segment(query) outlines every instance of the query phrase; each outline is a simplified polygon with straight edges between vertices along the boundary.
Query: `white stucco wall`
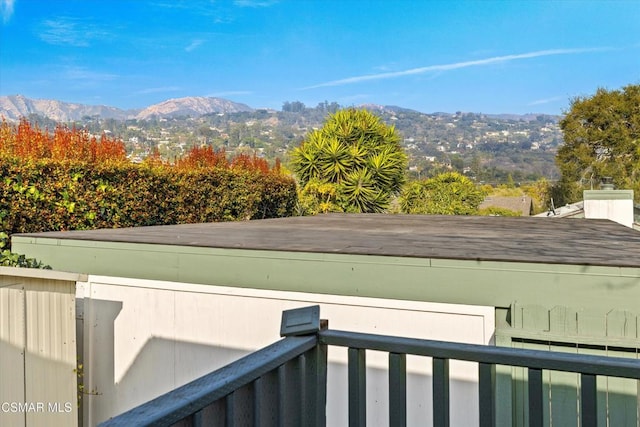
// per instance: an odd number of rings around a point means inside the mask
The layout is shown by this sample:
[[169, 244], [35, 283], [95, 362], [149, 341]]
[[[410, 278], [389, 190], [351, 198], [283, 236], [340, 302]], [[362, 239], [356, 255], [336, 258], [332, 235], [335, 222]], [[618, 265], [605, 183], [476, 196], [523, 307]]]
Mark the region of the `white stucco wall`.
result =
[[[243, 355], [277, 341], [282, 310], [317, 304], [321, 305], [321, 317], [329, 320], [329, 327], [335, 329], [490, 345], [495, 328], [494, 307], [485, 307], [263, 290], [96, 276], [89, 276], [87, 283], [79, 283], [77, 295], [83, 327], [82, 337], [85, 389], [90, 392], [84, 399], [83, 413], [86, 426], [97, 424], [235, 360]], [[451, 425], [478, 425], [477, 368], [474, 364], [452, 361], [451, 366]], [[431, 359], [407, 356], [408, 425], [431, 425]], [[367, 352], [367, 374], [368, 426], [388, 425], [388, 398], [387, 355], [382, 353]], [[329, 348], [327, 425], [347, 425], [347, 349]]]
[[585, 218], [592, 219], [608, 219], [628, 227], [632, 228], [634, 220], [634, 202], [632, 190], [585, 190], [583, 195], [584, 199], [584, 210]]

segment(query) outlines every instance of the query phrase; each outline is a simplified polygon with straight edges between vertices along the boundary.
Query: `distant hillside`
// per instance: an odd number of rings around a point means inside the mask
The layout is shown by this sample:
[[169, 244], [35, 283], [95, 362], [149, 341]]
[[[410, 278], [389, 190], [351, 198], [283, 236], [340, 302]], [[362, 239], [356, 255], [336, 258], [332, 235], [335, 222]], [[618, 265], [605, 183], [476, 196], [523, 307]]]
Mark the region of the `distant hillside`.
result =
[[27, 117], [35, 114], [59, 122], [64, 122], [79, 121], [86, 117], [90, 117], [97, 116], [103, 119], [112, 119], [123, 120], [129, 117], [132, 113], [114, 107], [104, 106], [95, 106], [64, 102], [55, 100], [33, 99], [28, 98], [21, 95], [0, 96], [0, 116], [10, 121], [16, 121], [23, 117]]
[[515, 114], [487, 114], [486, 117], [490, 118], [508, 121], [509, 120], [524, 121], [528, 122], [542, 119], [552, 121], [558, 122], [558, 116], [545, 114], [525, 114], [521, 115]]
[[397, 106], [386, 106], [375, 104], [362, 104], [359, 106], [373, 112], [386, 113], [414, 113], [421, 114], [418, 111]]
[[184, 97], [186, 98], [171, 99], [145, 108], [136, 115], [136, 119], [141, 120], [147, 120], [153, 117], [170, 117], [189, 116], [196, 117], [208, 114], [217, 113], [253, 112], [254, 109], [244, 104], [238, 103], [224, 99], [211, 97]]
[[23, 117], [37, 115], [58, 122], [65, 122], [82, 121], [89, 117], [103, 119], [125, 120], [130, 119], [147, 120], [153, 118], [164, 118], [184, 116], [198, 117], [206, 114], [248, 112], [254, 111], [252, 107], [224, 99], [209, 97], [190, 97], [168, 100], [145, 108], [141, 110], [123, 110], [113, 107], [99, 105], [99, 106], [70, 103], [55, 100], [33, 99], [18, 95], [0, 97], [0, 116], [10, 121], [16, 121]]

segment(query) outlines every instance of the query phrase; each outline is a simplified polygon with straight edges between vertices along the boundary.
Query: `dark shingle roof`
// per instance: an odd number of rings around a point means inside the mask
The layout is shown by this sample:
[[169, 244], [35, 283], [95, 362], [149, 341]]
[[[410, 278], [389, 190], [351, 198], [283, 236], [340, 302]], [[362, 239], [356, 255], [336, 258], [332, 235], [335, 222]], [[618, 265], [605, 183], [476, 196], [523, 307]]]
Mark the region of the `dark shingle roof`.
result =
[[640, 232], [607, 220], [570, 219], [551, 221], [541, 218], [525, 217], [437, 216], [413, 215], [354, 214], [329, 214], [309, 217], [295, 217], [253, 221], [142, 227], [133, 228], [23, 234], [31, 237], [149, 244], [279, 251], [289, 251], [454, 259], [569, 264], [640, 267]]

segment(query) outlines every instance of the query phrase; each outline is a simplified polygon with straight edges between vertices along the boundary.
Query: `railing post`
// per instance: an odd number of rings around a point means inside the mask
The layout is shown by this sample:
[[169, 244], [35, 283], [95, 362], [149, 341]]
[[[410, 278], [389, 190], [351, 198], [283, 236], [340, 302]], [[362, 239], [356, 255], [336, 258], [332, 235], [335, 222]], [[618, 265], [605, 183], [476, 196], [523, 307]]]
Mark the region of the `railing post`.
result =
[[480, 427], [495, 427], [495, 365], [481, 362], [479, 365], [479, 423]]
[[[291, 387], [293, 378], [289, 379], [287, 374], [291, 372], [291, 365], [288, 370], [285, 368], [293, 362], [288, 362], [284, 369], [280, 369], [281, 386], [285, 382], [287, 387], [280, 393], [288, 396], [285, 401], [297, 400], [299, 404], [297, 408], [301, 425], [309, 426], [324, 427], [326, 423], [326, 397], [327, 375], [327, 346], [318, 342], [315, 347], [307, 351], [298, 359], [297, 380], [299, 387]], [[326, 329], [328, 325], [327, 320], [321, 321], [319, 317], [321, 307], [317, 305], [302, 308], [283, 311], [280, 332], [281, 336], [289, 336], [317, 334], [322, 329]], [[286, 412], [287, 406], [281, 402], [280, 407], [280, 422], [297, 424]], [[296, 390], [300, 390], [300, 395], [294, 395]]]
[[406, 398], [407, 394], [406, 387], [406, 354], [389, 353], [389, 425], [396, 427], [406, 426], [407, 419]]
[[435, 358], [432, 359], [432, 369], [433, 375], [432, 387], [433, 397], [433, 423], [434, 427], [449, 427], [450, 421], [449, 366], [449, 359]]
[[356, 348], [348, 348], [348, 361], [349, 415], [349, 427], [366, 427], [366, 363], [365, 350]]
[[596, 376], [588, 374], [581, 374], [580, 412], [579, 416], [580, 420], [580, 427], [595, 427], [597, 424], [597, 399]]
[[544, 414], [543, 405], [543, 388], [542, 369], [534, 368], [528, 368], [528, 405], [529, 427], [542, 427], [543, 425]]
[[[327, 345], [319, 343], [316, 347], [310, 350], [304, 355], [303, 402], [303, 417], [305, 426], [325, 427], [326, 423], [326, 406], [327, 372]], [[321, 328], [326, 329], [327, 325], [325, 321]]]

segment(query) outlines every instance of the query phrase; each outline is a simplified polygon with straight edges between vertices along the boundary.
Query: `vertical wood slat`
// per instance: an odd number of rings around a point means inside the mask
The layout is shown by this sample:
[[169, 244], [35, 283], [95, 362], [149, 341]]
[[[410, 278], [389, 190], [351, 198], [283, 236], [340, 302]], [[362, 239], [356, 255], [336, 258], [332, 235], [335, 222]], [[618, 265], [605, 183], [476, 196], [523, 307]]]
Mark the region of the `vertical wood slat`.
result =
[[286, 405], [285, 406], [286, 395], [285, 370], [285, 366], [281, 365], [277, 370], [278, 386], [278, 407], [276, 419], [277, 426], [283, 426], [285, 417]]
[[26, 328], [24, 362], [24, 389], [26, 402], [44, 402], [45, 406], [51, 403], [72, 403], [70, 412], [57, 413], [55, 417], [46, 411], [26, 411], [26, 425], [45, 425], [53, 427], [74, 427], [78, 425], [77, 400], [78, 393], [77, 376], [74, 370], [77, 366], [75, 295], [75, 282], [53, 279], [24, 278], [25, 294], [25, 322]]
[[433, 379], [432, 383], [433, 415], [433, 423], [434, 427], [449, 427], [450, 421], [450, 411], [449, 376], [449, 359], [434, 358], [432, 360], [432, 365]]
[[315, 348], [305, 353], [304, 374], [304, 385], [302, 389], [304, 393], [303, 402], [304, 407], [302, 408], [304, 423], [305, 426], [311, 426], [324, 427], [326, 423], [326, 391], [327, 369], [327, 345], [318, 344]]
[[407, 418], [407, 409], [406, 400], [407, 396], [406, 383], [406, 354], [389, 353], [389, 425], [396, 427], [406, 426]]
[[299, 372], [300, 378], [300, 382], [299, 395], [300, 393], [299, 406], [295, 409], [300, 412], [301, 425], [307, 425], [312, 426], [314, 425], [309, 423], [308, 418], [313, 418], [310, 413], [312, 409], [308, 406], [310, 398], [312, 398], [313, 392], [310, 388], [308, 380], [309, 372], [311, 370], [309, 365], [313, 363], [310, 359], [314, 357], [308, 351], [299, 357], [300, 363], [300, 368]]
[[348, 371], [349, 405], [349, 427], [366, 427], [366, 358], [364, 349], [348, 348]]
[[254, 406], [255, 410], [254, 427], [274, 427], [279, 426], [280, 392], [279, 386], [278, 367], [254, 381]]
[[291, 370], [289, 371], [291, 374], [287, 387], [290, 394], [289, 394], [291, 401], [290, 411], [288, 417], [290, 420], [292, 426], [298, 426], [302, 425], [303, 416], [302, 409], [303, 406], [301, 393], [299, 392], [302, 388], [303, 384], [303, 370], [302, 366], [303, 362], [303, 356], [299, 356], [287, 363], [287, 365], [291, 364]]
[[265, 390], [264, 381], [262, 377], [256, 379], [253, 383], [253, 404], [254, 422], [254, 426], [264, 425], [262, 418], [262, 414], [264, 405], [264, 398]]
[[280, 378], [283, 395], [280, 407], [280, 425], [296, 427], [302, 425], [303, 414], [302, 413], [302, 395], [301, 391], [303, 384], [302, 378], [303, 372], [303, 360], [301, 355], [290, 360], [283, 365], [278, 369], [282, 369]]
[[529, 426], [532, 427], [543, 427], [543, 390], [542, 369], [534, 368], [528, 368], [528, 404]]
[[[28, 402], [25, 387], [25, 358], [27, 330], [26, 325], [26, 302], [24, 285], [20, 283], [12, 284], [8, 283], [9, 278], [0, 276], [0, 370], [2, 377], [0, 384], [0, 405], [5, 402]], [[10, 412], [0, 410], [0, 425], [27, 425], [26, 412]]]
[[496, 423], [495, 408], [495, 389], [496, 367], [494, 364], [484, 363], [479, 363], [479, 423], [480, 427], [495, 427]]
[[235, 392], [229, 394], [225, 399], [225, 427], [233, 427], [235, 424]]
[[596, 376], [588, 374], [581, 374], [580, 379], [581, 379], [580, 408], [580, 425], [583, 427], [593, 427], [597, 426], [597, 399]]
[[203, 420], [202, 422], [203, 414], [203, 410], [198, 410], [200, 411], [195, 412], [192, 417], [192, 426], [195, 427], [203, 427]]

